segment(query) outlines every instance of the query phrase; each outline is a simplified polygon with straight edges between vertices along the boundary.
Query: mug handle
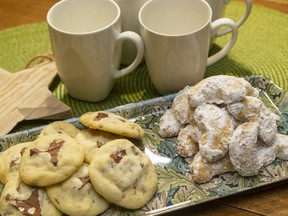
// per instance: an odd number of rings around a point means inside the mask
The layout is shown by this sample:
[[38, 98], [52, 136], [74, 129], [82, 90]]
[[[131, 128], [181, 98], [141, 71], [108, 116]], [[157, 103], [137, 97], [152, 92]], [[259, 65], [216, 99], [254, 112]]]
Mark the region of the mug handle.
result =
[[[250, 14], [252, 7], [252, 0], [246, 0], [246, 8], [245, 13], [236, 23], [237, 28], [239, 28], [246, 20]], [[216, 37], [222, 36], [230, 32], [231, 30], [228, 28], [221, 30], [216, 33]], [[228, 4], [229, 2], [230, 1], [226, 1], [225, 4]]]
[[131, 31], [127, 31], [120, 33], [118, 37], [117, 38], [117, 43], [120, 43], [121, 46], [124, 40], [131, 40], [135, 45], [137, 50], [137, 54], [133, 62], [128, 66], [120, 70], [116, 70], [114, 73], [114, 78], [116, 79], [128, 74], [138, 67], [137, 66], [142, 62], [142, 61], [144, 54], [144, 43], [142, 39], [137, 33]]
[[232, 33], [229, 41], [226, 45], [226, 46], [216, 53], [208, 58], [207, 61], [207, 66], [208, 66], [216, 62], [222, 58], [231, 50], [235, 43], [237, 38], [238, 32], [237, 26], [236, 25], [234, 21], [228, 18], [220, 18], [212, 23], [211, 25], [212, 31], [212, 35], [216, 35], [215, 34], [220, 27], [227, 26], [230, 28]]

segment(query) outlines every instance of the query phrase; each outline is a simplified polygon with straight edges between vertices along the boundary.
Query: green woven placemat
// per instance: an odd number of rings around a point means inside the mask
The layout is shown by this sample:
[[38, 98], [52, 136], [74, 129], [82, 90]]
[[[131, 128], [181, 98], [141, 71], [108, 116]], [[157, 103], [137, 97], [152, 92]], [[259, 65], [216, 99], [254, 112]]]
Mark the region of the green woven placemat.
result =
[[[239, 28], [239, 34], [236, 44], [228, 55], [216, 63], [208, 67], [206, 71], [206, 77], [214, 75], [225, 74], [241, 77], [252, 75], [262, 75], [271, 79], [283, 89], [288, 89], [288, 42], [287, 38], [288, 32], [287, 14], [257, 5], [253, 5], [251, 13], [248, 19], [243, 26]], [[107, 99], [101, 102], [95, 103], [89, 103], [73, 99], [67, 93], [66, 89], [57, 79], [51, 89], [56, 96], [62, 101], [71, 107], [74, 115], [78, 116], [87, 111], [102, 110], [129, 103], [152, 98], [160, 96], [152, 86], [145, 64], [142, 64], [132, 73], [118, 80], [113, 90]], [[25, 25], [0, 31], [0, 67], [12, 72], [20, 71], [31, 58], [51, 51], [49, 36], [46, 22], [33, 24]], [[225, 16], [237, 20], [243, 13], [245, 8], [244, 3], [238, 2], [231, 2], [226, 10]], [[216, 39], [210, 54], [214, 53], [224, 46], [230, 35]]]

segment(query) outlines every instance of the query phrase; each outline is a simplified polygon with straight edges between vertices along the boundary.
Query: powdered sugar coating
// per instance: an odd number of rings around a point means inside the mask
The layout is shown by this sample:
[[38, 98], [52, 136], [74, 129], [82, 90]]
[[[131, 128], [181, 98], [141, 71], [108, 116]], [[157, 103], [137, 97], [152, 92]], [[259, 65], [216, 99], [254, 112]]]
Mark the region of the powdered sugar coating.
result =
[[247, 96], [242, 100], [234, 103], [228, 104], [227, 105], [227, 109], [229, 113], [233, 115], [236, 119], [242, 121], [242, 122], [249, 121], [253, 121], [257, 120], [260, 114], [260, 110], [262, 109], [263, 105], [262, 101], [255, 97]]
[[277, 155], [277, 158], [284, 160], [288, 160], [288, 137], [287, 135], [279, 134], [279, 132], [276, 136], [275, 141], [274, 139], [274, 144], [272, 144], [276, 146]]
[[257, 121], [259, 124], [259, 133], [258, 131], [259, 138], [263, 140], [267, 145], [271, 145], [277, 133], [277, 118], [274, 113], [267, 108], [260, 99], [254, 97], [248, 96], [247, 95], [244, 99], [238, 102], [230, 104], [227, 105], [227, 109], [236, 119], [244, 122], [249, 121]]
[[237, 102], [242, 100], [246, 95], [251, 96], [258, 97], [259, 95], [258, 91], [254, 88], [253, 88], [249, 82], [242, 78], [238, 78], [233, 76], [221, 75], [209, 77], [201, 81], [191, 89], [188, 96], [188, 100], [191, 107], [196, 107], [203, 104], [207, 103], [226, 104]]
[[191, 157], [196, 154], [199, 150], [199, 148], [198, 143], [200, 139], [202, 134], [198, 127], [197, 126], [192, 124], [188, 124], [185, 128], [181, 130], [178, 136], [177, 143], [177, 147], [179, 154], [183, 157]]
[[180, 130], [184, 128], [186, 126], [182, 124], [175, 118], [175, 117], [171, 108], [164, 113], [160, 119], [159, 126], [160, 128], [159, 133], [163, 138], [167, 137], [171, 137], [176, 136], [179, 134]]
[[273, 115], [270, 110], [264, 106], [263, 106], [260, 112], [260, 114], [258, 120], [260, 128], [259, 129], [259, 135], [258, 133], [259, 138], [263, 140], [265, 144], [270, 145], [272, 145], [273, 142], [277, 133], [277, 124], [274, 113]]
[[172, 109], [175, 117], [181, 124], [188, 124], [190, 121], [191, 117], [193, 114], [193, 109], [189, 106], [188, 99], [188, 93], [192, 87], [190, 86], [188, 86], [183, 89], [184, 90], [179, 91], [175, 97], [172, 105]]
[[257, 142], [257, 154], [256, 156], [258, 159], [262, 164], [262, 166], [266, 166], [272, 163], [276, 158], [278, 150], [279, 149], [277, 145], [273, 145], [275, 144], [269, 146], [264, 143], [261, 139], [258, 139]]
[[211, 163], [205, 160], [200, 153], [199, 151], [195, 156], [191, 164], [190, 165], [193, 182], [194, 181], [198, 183], [203, 183], [209, 181], [215, 176], [225, 173], [234, 171], [234, 168], [231, 162], [228, 154], [227, 154], [219, 160]]
[[235, 122], [232, 116], [224, 109], [212, 104], [206, 104], [198, 106], [195, 110], [194, 117], [195, 122], [202, 132], [202, 136], [199, 145], [199, 150], [204, 158], [208, 161], [212, 162], [216, 161], [222, 157], [227, 153], [228, 149], [228, 144], [232, 135], [234, 131]]
[[256, 122], [246, 122], [237, 127], [233, 135], [229, 144], [229, 155], [232, 163], [234, 167], [240, 175], [245, 176], [250, 176], [257, 175], [262, 165], [261, 161], [258, 160], [257, 153], [257, 136], [259, 128], [259, 124]]

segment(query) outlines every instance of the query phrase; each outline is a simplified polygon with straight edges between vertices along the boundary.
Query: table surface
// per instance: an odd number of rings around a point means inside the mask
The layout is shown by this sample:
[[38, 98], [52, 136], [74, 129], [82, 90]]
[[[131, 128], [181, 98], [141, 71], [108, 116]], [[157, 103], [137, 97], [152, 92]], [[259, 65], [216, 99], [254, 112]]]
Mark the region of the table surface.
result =
[[[3, 29], [23, 24], [42, 21], [46, 21], [46, 16], [48, 9], [59, 0], [47, 0], [43, 1], [33, 0], [0, 0], [0, 30]], [[288, 13], [288, 0], [253, 0], [253, 4], [260, 4], [283, 12]], [[239, 0], [237, 1], [243, 1]]]
[[[288, 215], [288, 181], [280, 183], [282, 185], [274, 185], [268, 188], [264, 188], [255, 192], [251, 192], [220, 199], [196, 206], [188, 208], [167, 214], [168, 215], [180, 215], [184, 216], [201, 215], [217, 216], [230, 215], [240, 216], [245, 215], [249, 216], [262, 215]], [[47, 12], [50, 7], [58, 1], [56, 0], [47, 0], [43, 1], [35, 0], [25, 0], [21, 1], [17, 0], [0, 0], [0, 30], [24, 24], [36, 22], [45, 22]], [[288, 0], [254, 0], [252, 3], [266, 6], [285, 13], [288, 13]]]

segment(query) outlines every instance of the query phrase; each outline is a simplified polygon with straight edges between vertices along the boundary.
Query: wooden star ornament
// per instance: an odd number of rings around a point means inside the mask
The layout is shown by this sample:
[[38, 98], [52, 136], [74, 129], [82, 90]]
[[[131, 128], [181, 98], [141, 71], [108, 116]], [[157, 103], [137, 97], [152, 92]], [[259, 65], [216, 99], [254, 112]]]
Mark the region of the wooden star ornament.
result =
[[72, 117], [71, 108], [56, 98], [48, 88], [57, 74], [57, 70], [54, 61], [39, 64], [33, 67], [15, 73], [11, 73], [0, 68], [0, 136], [5, 135], [11, 131], [16, 126], [18, 122], [25, 120], [42, 119], [63, 119]]

